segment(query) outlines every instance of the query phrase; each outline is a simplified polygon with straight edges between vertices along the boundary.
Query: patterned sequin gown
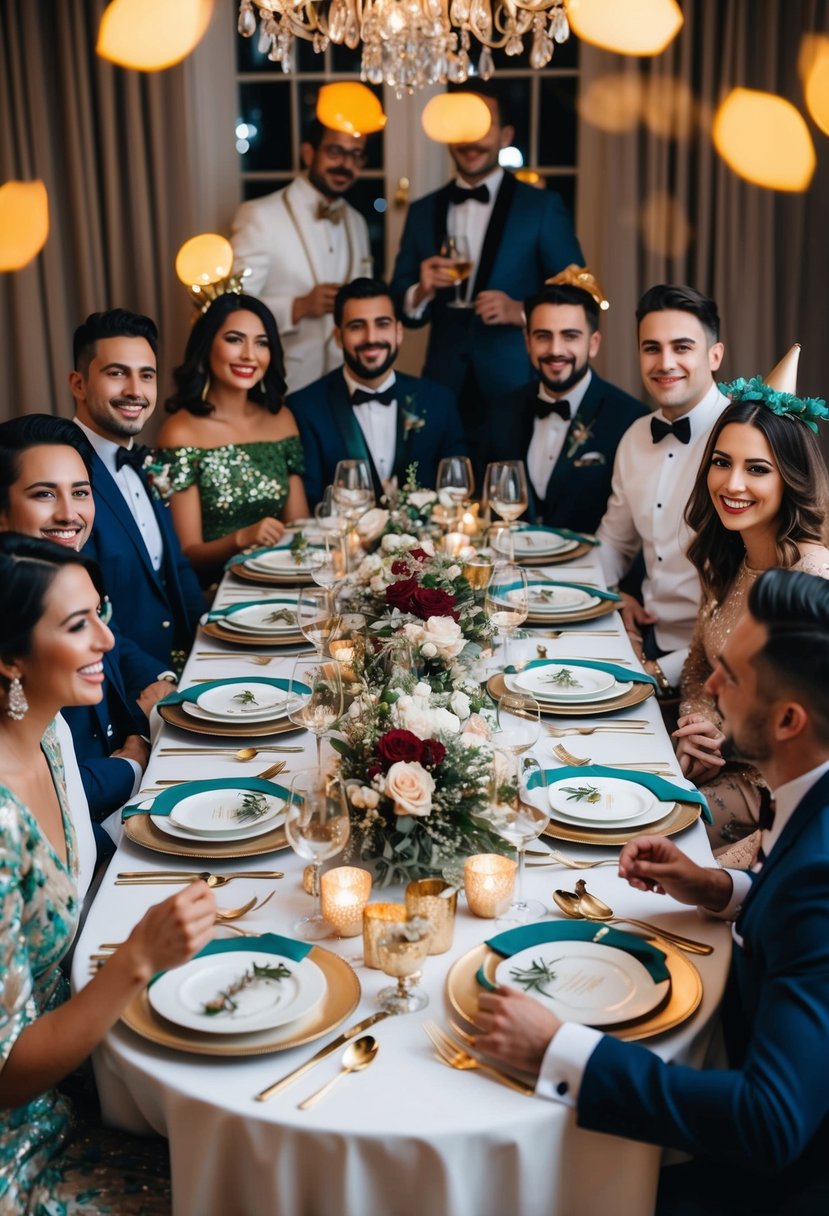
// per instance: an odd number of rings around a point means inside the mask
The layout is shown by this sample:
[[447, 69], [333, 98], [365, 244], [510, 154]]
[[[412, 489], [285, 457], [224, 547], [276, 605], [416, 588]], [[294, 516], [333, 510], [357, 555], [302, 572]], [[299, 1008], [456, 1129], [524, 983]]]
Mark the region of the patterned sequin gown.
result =
[[[169, 1170], [164, 1149], [155, 1140], [143, 1143], [96, 1128], [78, 1128], [70, 1101], [54, 1088], [20, 1107], [0, 1109], [0, 1216], [75, 1216], [108, 1213], [119, 1216], [151, 1216], [169, 1212]], [[68, 985], [59, 965], [74, 939], [79, 915], [76, 880], [78, 866], [76, 838], [68, 808], [61, 755], [54, 728], [48, 728], [41, 745], [50, 768], [61, 807], [67, 858], [65, 865], [31, 813], [10, 790], [0, 784], [0, 1069], [4, 1066], [19, 1035], [28, 1025], [69, 998]]]
[[[744, 561], [721, 603], [708, 600], [701, 609], [682, 675], [680, 715], [700, 713], [720, 727], [721, 718], [712, 699], [705, 694], [704, 687], [725, 640], [745, 610], [750, 588], [763, 571], [752, 569]], [[714, 820], [708, 831], [712, 848], [716, 851], [740, 841], [755, 831], [765, 784], [759, 772], [748, 764], [729, 761], [716, 777], [701, 788], [709, 804]], [[790, 568], [824, 578], [829, 578], [829, 550], [815, 545]], [[740, 850], [729, 853], [729, 864], [739, 864]]]
[[304, 474], [304, 458], [299, 435], [292, 435], [280, 440], [227, 445], [206, 449], [187, 446], [159, 449], [155, 459], [163, 465], [169, 465], [172, 492], [182, 491], [194, 484], [198, 486], [201, 500], [203, 540], [208, 542], [255, 523], [265, 516], [279, 517], [288, 498], [290, 474]]

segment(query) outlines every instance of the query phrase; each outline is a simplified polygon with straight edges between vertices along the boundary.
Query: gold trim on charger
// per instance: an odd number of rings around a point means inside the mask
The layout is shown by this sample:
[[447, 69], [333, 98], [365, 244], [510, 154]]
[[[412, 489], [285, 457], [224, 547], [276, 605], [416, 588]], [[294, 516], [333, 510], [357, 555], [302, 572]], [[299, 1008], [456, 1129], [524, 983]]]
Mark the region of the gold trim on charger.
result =
[[595, 619], [609, 614], [620, 609], [622, 605], [615, 601], [602, 598], [598, 604], [580, 611], [556, 614], [552, 613], [541, 614], [530, 611], [526, 619], [527, 624], [547, 625], [553, 628], [560, 627], [565, 627], [571, 622], [577, 622]]
[[558, 552], [544, 556], [540, 555], [530, 557], [526, 556], [516, 557], [515, 561], [517, 565], [531, 567], [541, 567], [547, 565], [562, 565], [579, 559], [591, 553], [595, 547], [587, 543], [581, 542], [574, 548], [562, 553]]
[[622, 845], [639, 836], [650, 835], [669, 836], [677, 834], [696, 822], [702, 811], [701, 805], [695, 803], [675, 802], [667, 815], [657, 822], [639, 827], [622, 830], [577, 827], [551, 818], [549, 825], [542, 834], [557, 840], [575, 843], [608, 846]]
[[[674, 1029], [689, 1019], [700, 1005], [703, 994], [702, 979], [697, 969], [685, 955], [660, 939], [658, 945], [665, 955], [665, 963], [670, 973], [671, 985], [668, 999], [656, 1010], [642, 1018], [622, 1026], [603, 1028], [606, 1032], [626, 1041], [644, 1040]], [[446, 978], [446, 996], [453, 1010], [477, 1030], [478, 996], [481, 990], [476, 978], [478, 970], [486, 964], [488, 955], [495, 954], [483, 943], [464, 955], [453, 964]], [[496, 956], [500, 963], [502, 956]]]
[[209, 722], [190, 717], [179, 704], [164, 705], [158, 704], [157, 709], [162, 719], [170, 725], [189, 732], [217, 737], [250, 738], [260, 738], [302, 729], [287, 718], [283, 718], [266, 723], [247, 722], [238, 724], [232, 723]]
[[[634, 682], [629, 692], [617, 697], [604, 701], [585, 703], [553, 705], [547, 702], [538, 701], [541, 714], [557, 717], [589, 716], [594, 717], [607, 714], [639, 704], [655, 694], [655, 688], [651, 683]], [[487, 691], [495, 701], [509, 691], [502, 673], [490, 677], [487, 683]]]
[[280, 826], [267, 833], [244, 840], [217, 842], [204, 838], [203, 842], [190, 844], [182, 838], [165, 834], [153, 824], [149, 813], [130, 815], [122, 824], [124, 834], [133, 842], [152, 851], [177, 857], [200, 858], [208, 860], [234, 859], [257, 856], [288, 848], [284, 827]]
[[269, 586], [292, 587], [313, 585], [313, 578], [310, 572], [299, 572], [289, 575], [267, 574], [253, 570], [243, 564], [237, 564], [229, 571], [235, 577], [245, 581]]
[[301, 644], [309, 644], [301, 632], [279, 635], [279, 640], [275, 640], [274, 635], [270, 634], [243, 634], [228, 630], [222, 630], [217, 622], [208, 622], [199, 626], [202, 633], [227, 643], [261, 648], [266, 647], [276, 647]]
[[[355, 972], [347, 962], [323, 947], [314, 945], [307, 957], [324, 971], [326, 992], [322, 1002], [298, 1025], [292, 1023], [260, 1032], [229, 1036], [204, 1035], [179, 1027], [156, 1014], [149, 1004], [146, 988], [134, 998], [121, 1017], [123, 1023], [141, 1037], [162, 1046], [189, 1053], [211, 1056], [252, 1056], [268, 1054], [309, 1043], [339, 1026], [355, 1009], [362, 995], [360, 982]], [[250, 950], [256, 950], [256, 939], [252, 937], [248, 939]]]

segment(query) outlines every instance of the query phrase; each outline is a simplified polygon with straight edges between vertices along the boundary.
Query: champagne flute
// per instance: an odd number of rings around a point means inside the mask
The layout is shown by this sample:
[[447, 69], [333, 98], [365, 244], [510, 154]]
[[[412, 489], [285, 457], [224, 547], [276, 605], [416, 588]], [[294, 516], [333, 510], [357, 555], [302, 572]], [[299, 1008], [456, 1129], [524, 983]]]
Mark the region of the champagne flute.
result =
[[330, 591], [321, 587], [305, 588], [297, 594], [297, 621], [303, 636], [316, 648], [318, 661], [322, 661], [326, 645], [338, 636], [341, 625], [341, 617], [332, 612]]
[[505, 667], [510, 663], [510, 639], [516, 630], [527, 618], [529, 607], [529, 598], [527, 574], [523, 567], [507, 562], [498, 562], [493, 567], [485, 593], [485, 612], [504, 639], [503, 662]]
[[332, 484], [332, 497], [337, 509], [347, 519], [347, 530], [345, 542], [347, 558], [349, 562], [354, 548], [356, 521], [374, 504], [374, 494], [372, 477], [368, 461], [361, 459], [345, 459], [337, 463]]
[[539, 707], [533, 698], [516, 696], [507, 704], [502, 704], [508, 698], [500, 698], [498, 712], [498, 727], [491, 738], [495, 749], [490, 801], [486, 817], [496, 832], [516, 850], [518, 861], [515, 900], [497, 921], [498, 926], [533, 921], [546, 915], [546, 906], [539, 901], [526, 899], [524, 892], [525, 849], [549, 824], [549, 811], [523, 798], [521, 792], [520, 756], [537, 740], [539, 729]]
[[523, 461], [500, 461], [491, 463], [487, 466], [485, 474], [485, 497], [490, 507], [503, 519], [507, 522], [508, 532], [508, 543], [507, 554], [510, 561], [514, 561], [514, 549], [512, 533], [512, 524], [527, 510], [529, 499], [526, 471]]
[[286, 837], [293, 850], [300, 857], [313, 864], [314, 911], [293, 924], [293, 931], [304, 940], [317, 940], [331, 935], [333, 929], [322, 917], [319, 886], [319, 870], [321, 862], [334, 856], [344, 848], [350, 833], [350, 821], [344, 783], [339, 775], [323, 774], [317, 767], [296, 771], [291, 783], [290, 797], [285, 824]]
[[441, 506], [452, 505], [454, 518], [452, 522], [454, 528], [460, 516], [463, 504], [471, 498], [474, 488], [474, 478], [471, 461], [468, 457], [454, 456], [441, 459], [438, 466], [435, 486]]
[[317, 768], [321, 767], [321, 738], [341, 717], [343, 710], [343, 694], [340, 667], [335, 660], [322, 661], [315, 656], [310, 658], [299, 658], [295, 662], [289, 686], [289, 719], [297, 725], [312, 731], [316, 737]]
[[449, 259], [454, 263], [448, 270], [454, 282], [455, 298], [448, 306], [454, 308], [472, 308], [472, 303], [461, 298], [461, 284], [470, 277], [472, 269], [472, 261], [468, 241], [465, 236], [448, 234], [443, 240], [440, 252], [442, 257]]

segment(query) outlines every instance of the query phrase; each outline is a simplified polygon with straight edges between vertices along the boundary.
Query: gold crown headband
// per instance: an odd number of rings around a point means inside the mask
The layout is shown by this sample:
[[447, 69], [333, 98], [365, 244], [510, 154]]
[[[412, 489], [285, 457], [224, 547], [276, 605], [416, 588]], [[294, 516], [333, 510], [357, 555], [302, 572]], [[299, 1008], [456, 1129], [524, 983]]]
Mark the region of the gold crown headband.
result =
[[576, 287], [586, 292], [593, 297], [600, 309], [604, 311], [608, 310], [610, 305], [603, 293], [596, 277], [587, 267], [582, 267], [572, 263], [554, 276], [545, 281], [545, 285], [564, 285]]

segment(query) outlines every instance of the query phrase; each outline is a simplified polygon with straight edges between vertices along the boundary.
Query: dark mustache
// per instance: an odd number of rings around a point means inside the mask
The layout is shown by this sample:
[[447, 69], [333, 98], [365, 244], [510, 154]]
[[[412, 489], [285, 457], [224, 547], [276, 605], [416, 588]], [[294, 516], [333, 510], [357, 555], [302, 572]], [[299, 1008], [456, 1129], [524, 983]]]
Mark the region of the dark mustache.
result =
[[388, 343], [372, 343], [370, 344], [363, 344], [356, 347], [357, 353], [362, 353], [386, 351], [390, 351], [392, 346]]
[[120, 405], [133, 406], [148, 406], [150, 401], [145, 397], [126, 398], [121, 397], [112, 399], [111, 404], [116, 406]]

